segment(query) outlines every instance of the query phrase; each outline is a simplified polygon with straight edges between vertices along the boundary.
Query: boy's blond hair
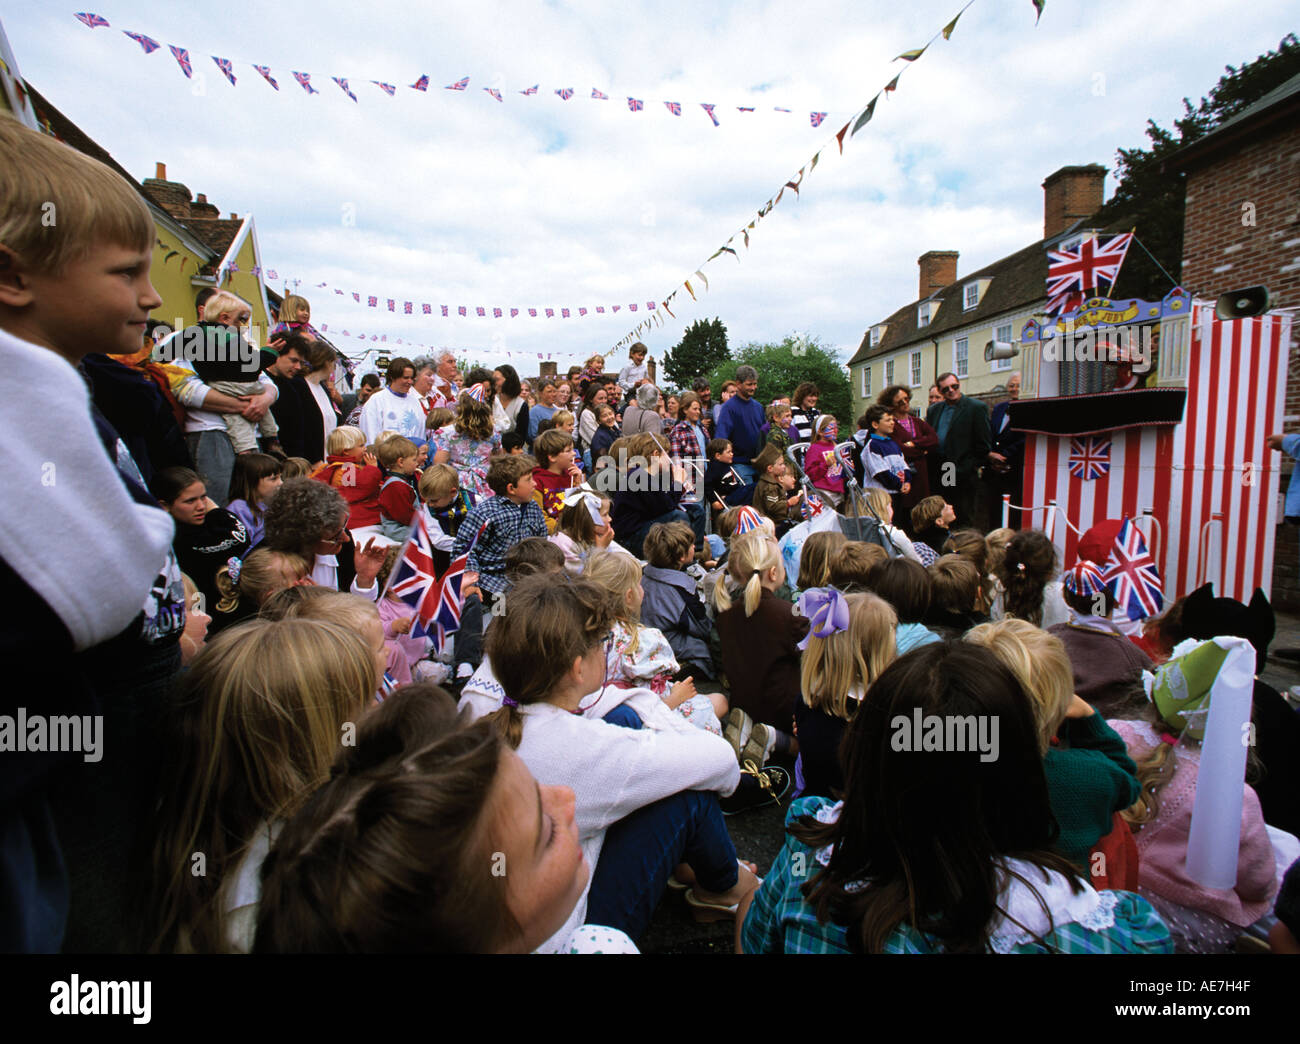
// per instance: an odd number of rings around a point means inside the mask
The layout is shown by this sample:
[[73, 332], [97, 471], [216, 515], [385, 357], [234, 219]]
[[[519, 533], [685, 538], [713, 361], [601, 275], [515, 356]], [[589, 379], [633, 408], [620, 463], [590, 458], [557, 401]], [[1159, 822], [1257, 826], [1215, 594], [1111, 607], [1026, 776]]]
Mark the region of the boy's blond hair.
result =
[[1014, 673], [1031, 700], [1038, 732], [1040, 754], [1045, 755], [1065, 717], [1074, 695], [1074, 676], [1071, 661], [1060, 639], [1024, 620], [1009, 618], [997, 622], [978, 625], [966, 633], [964, 640], [986, 647]]
[[376, 455], [381, 465], [386, 469], [390, 469], [401, 459], [417, 455], [419, 450], [415, 443], [401, 435], [396, 435], [383, 441], [376, 446]]
[[154, 221], [144, 200], [117, 172], [51, 137], [26, 128], [4, 113], [0, 113], [0, 243], [15, 253], [23, 270], [30, 274], [57, 275], [71, 263], [83, 258], [99, 243], [150, 251], [155, 240]]
[[574, 415], [570, 410], [561, 409], [554, 414], [552, 420], [552, 428], [561, 428], [566, 424], [576, 421]]
[[327, 440], [327, 452], [331, 455], [339, 455], [360, 446], [365, 445], [366, 438], [364, 433], [358, 427], [344, 425], [336, 428], [331, 432]]
[[202, 316], [203, 320], [209, 322], [215, 322], [221, 314], [226, 313], [237, 317], [241, 311], [252, 311], [251, 306], [248, 302], [236, 295], [226, 290], [218, 290], [204, 303]]
[[459, 476], [454, 468], [446, 464], [435, 464], [426, 468], [423, 472], [418, 483], [418, 489], [421, 499], [428, 501], [443, 497], [458, 490], [459, 486]]

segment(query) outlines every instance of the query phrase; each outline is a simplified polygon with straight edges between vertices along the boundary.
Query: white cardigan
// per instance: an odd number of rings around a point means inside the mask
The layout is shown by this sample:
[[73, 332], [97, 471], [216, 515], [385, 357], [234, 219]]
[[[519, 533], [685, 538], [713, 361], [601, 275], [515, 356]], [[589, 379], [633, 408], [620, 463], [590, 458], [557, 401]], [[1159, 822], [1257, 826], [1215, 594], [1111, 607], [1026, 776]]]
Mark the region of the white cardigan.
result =
[[[517, 752], [540, 784], [569, 786], [575, 793], [579, 839], [590, 870], [595, 871], [607, 829], [634, 811], [684, 790], [697, 789], [729, 795], [739, 784], [739, 767], [734, 753], [726, 741], [692, 725], [648, 689], [630, 689], [624, 702], [641, 716], [644, 728], [636, 731], [577, 715], [545, 702], [519, 707], [524, 720], [523, 737]], [[563, 928], [539, 947], [537, 952], [557, 952], [586, 918], [588, 884]], [[485, 692], [461, 701], [475, 719], [495, 708]]]

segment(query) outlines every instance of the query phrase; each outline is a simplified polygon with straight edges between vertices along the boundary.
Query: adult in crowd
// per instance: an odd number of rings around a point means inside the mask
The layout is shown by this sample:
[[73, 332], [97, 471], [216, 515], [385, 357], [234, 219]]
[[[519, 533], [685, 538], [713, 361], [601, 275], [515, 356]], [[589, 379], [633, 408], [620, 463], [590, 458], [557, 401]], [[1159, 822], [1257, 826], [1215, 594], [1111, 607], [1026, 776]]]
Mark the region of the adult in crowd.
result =
[[728, 380], [723, 382], [720, 392], [720, 400], [712, 405], [711, 412], [716, 432], [716, 425], [721, 413], [722, 408], [729, 399], [735, 395], [738, 383], [734, 380]]
[[[981, 467], [987, 463], [990, 449], [990, 434], [988, 408], [982, 401], [962, 395], [959, 378], [947, 371], [939, 377], [936, 383], [944, 398], [943, 402], [930, 407], [926, 419], [937, 433], [941, 458], [940, 493], [954, 506], [957, 522], [963, 526], [977, 527], [975, 505]], [[951, 478], [954, 482], [950, 492], [945, 480]]]
[[583, 403], [578, 422], [577, 430], [581, 448], [588, 450], [598, 427], [598, 415], [601, 408], [610, 404], [607, 386], [604, 381], [593, 381], [588, 386], [583, 398]]
[[537, 436], [540, 424], [553, 418], [559, 407], [556, 405], [557, 387], [556, 383], [553, 379], [544, 377], [540, 380], [538, 388], [538, 403], [529, 410], [527, 439], [530, 444]]
[[692, 384], [692, 389], [699, 399], [701, 410], [700, 422], [707, 435], [712, 438], [714, 427], [713, 405], [711, 394], [711, 388], [706, 377], [696, 377]]
[[927, 416], [929, 408], [944, 401], [942, 392], [940, 391], [937, 383], [931, 385], [928, 390], [927, 411]]
[[761, 404], [754, 399], [758, 384], [757, 372], [752, 366], [742, 365], [737, 369], [735, 394], [726, 399], [719, 414], [716, 437], [732, 442], [733, 452], [732, 467], [739, 473], [746, 484], [753, 483], [756, 476], [751, 462], [762, 448], [763, 442], [761, 430], [765, 420], [765, 412]]
[[434, 408], [433, 391], [436, 377], [434, 361], [428, 357], [420, 357], [413, 360], [416, 373], [412, 388], [419, 402], [422, 413], [426, 417], [431, 409]]
[[658, 411], [660, 392], [653, 384], [643, 383], [637, 388], [635, 400], [624, 412], [622, 424], [622, 431], [625, 438], [642, 433], [663, 434], [663, 418]]
[[913, 507], [930, 494], [929, 458], [938, 451], [938, 435], [925, 420], [911, 413], [911, 391], [903, 385], [891, 385], [883, 390], [876, 401], [890, 411], [896, 419], [892, 439], [901, 449], [908, 468], [913, 472], [908, 493], [897, 495], [895, 516], [905, 530], [911, 531], [910, 514]]
[[679, 408], [680, 400], [678, 395], [670, 393], [663, 402], [664, 433], [669, 433], [677, 423], [679, 419]]
[[341, 492], [326, 483], [305, 477], [285, 481], [269, 504], [264, 515], [265, 529], [261, 547], [300, 554], [311, 564], [310, 577], [314, 585], [347, 591], [373, 599], [379, 594], [375, 579], [384, 563], [387, 548], [378, 548], [371, 539], [363, 546], [355, 545], [348, 531], [349, 507]]
[[[309, 360], [312, 368], [305, 376], [304, 380], [318, 414], [318, 426], [321, 432], [319, 455], [305, 457], [312, 462], [317, 463], [325, 460], [325, 450], [329, 435], [338, 425], [340, 419], [331, 395], [333, 389], [332, 374], [338, 354], [323, 341], [314, 341], [311, 346]], [[309, 433], [309, 444], [315, 449], [315, 430]]]
[[431, 357], [434, 368], [433, 388], [430, 393], [429, 408], [448, 408], [454, 410], [459, 396], [460, 386], [454, 352], [449, 348], [441, 348], [434, 351]]
[[[280, 344], [279, 354], [263, 373], [279, 392], [272, 409], [279, 430], [278, 437], [280, 446], [286, 455], [311, 460], [308, 426], [317, 408], [303, 377], [310, 370], [314, 342], [302, 334], [293, 333], [284, 336]], [[209, 497], [212, 495], [209, 481]]]
[[821, 391], [815, 383], [806, 381], [799, 384], [791, 397], [792, 423], [798, 431], [798, 442], [812, 442], [815, 423], [821, 412], [816, 407]]
[[519, 418], [526, 405], [522, 393], [521, 381], [515, 368], [508, 363], [496, 368], [492, 375], [496, 393], [493, 409], [494, 426], [499, 434], [519, 429]]
[[680, 466], [685, 477], [683, 483], [685, 490], [681, 505], [688, 515], [697, 534], [702, 534], [704, 529], [703, 479], [707, 461], [706, 448], [709, 440], [701, 424], [701, 404], [697, 395], [692, 391], [682, 393], [679, 401], [678, 420], [669, 433], [670, 454], [675, 464]]
[[369, 373], [362, 376], [357, 392], [344, 395], [341, 410], [346, 418], [345, 425], [350, 426], [358, 426], [362, 409], [373, 393], [379, 390], [381, 386], [381, 381], [377, 373]]
[[[1001, 526], [1001, 496], [1010, 495], [1012, 505], [1023, 505], [1023, 472], [1026, 437], [1025, 432], [1011, 430], [1009, 407], [1019, 399], [1021, 388], [1021, 375], [1015, 372], [1008, 378], [1006, 386], [1008, 399], [994, 406], [990, 422], [992, 448], [989, 453], [987, 474], [989, 481], [992, 516], [990, 527]], [[1020, 512], [1013, 507], [1009, 513], [1007, 525], [1013, 529], [1020, 529]]]
[[413, 389], [416, 368], [412, 360], [400, 356], [391, 360], [386, 372], [387, 387], [373, 394], [362, 410], [359, 426], [372, 445], [380, 433], [387, 430], [399, 433], [419, 445], [426, 445], [425, 414]]

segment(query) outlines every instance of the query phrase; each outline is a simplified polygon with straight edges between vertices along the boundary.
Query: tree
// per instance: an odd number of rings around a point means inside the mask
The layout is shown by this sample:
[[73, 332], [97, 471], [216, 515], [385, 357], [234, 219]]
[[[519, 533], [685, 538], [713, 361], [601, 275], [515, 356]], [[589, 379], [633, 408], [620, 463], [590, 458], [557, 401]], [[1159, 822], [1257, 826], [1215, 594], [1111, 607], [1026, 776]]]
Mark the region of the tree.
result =
[[729, 356], [726, 326], [716, 317], [712, 321], [696, 320], [685, 332], [682, 340], [665, 354], [663, 361], [663, 372], [674, 385], [689, 389], [694, 379], [711, 371]]
[[840, 423], [841, 429], [851, 433], [854, 427], [850, 382], [835, 354], [815, 339], [806, 339], [796, 334], [787, 335], [779, 344], [746, 343], [734, 359], [715, 367], [709, 375], [710, 383], [715, 392], [715, 401], [720, 401], [720, 388], [724, 380], [734, 379], [736, 370], [740, 365], [750, 365], [757, 371], [759, 382], [756, 398], [765, 404], [780, 396], [788, 396], [803, 381], [813, 381], [821, 391], [817, 409], [833, 414]]
[[[1174, 121], [1177, 135], [1149, 119], [1146, 132], [1151, 148], [1118, 149], [1116, 166], [1117, 186], [1114, 196], [1102, 207], [1097, 220], [1102, 224], [1121, 223], [1136, 227], [1138, 238], [1167, 271], [1177, 275], [1182, 255], [1184, 208], [1184, 184], [1182, 178], [1173, 176], [1163, 167], [1171, 154], [1195, 141], [1300, 72], [1300, 41], [1293, 32], [1282, 39], [1277, 48], [1238, 68], [1226, 66], [1225, 74], [1195, 110], [1184, 97], [1184, 116]], [[1170, 290], [1169, 281], [1141, 249], [1130, 250], [1112, 296], [1160, 299]]]

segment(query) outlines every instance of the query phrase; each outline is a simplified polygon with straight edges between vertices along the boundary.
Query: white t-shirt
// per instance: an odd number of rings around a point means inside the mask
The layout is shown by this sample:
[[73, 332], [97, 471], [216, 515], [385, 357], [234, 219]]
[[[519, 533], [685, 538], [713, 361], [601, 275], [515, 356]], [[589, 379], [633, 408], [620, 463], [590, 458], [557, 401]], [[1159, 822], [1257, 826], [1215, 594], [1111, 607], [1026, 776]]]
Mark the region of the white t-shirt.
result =
[[372, 395], [363, 408], [359, 424], [369, 444], [373, 442], [382, 431], [394, 431], [419, 444], [427, 441], [424, 412], [420, 405], [419, 396], [412, 391], [403, 396], [395, 394], [389, 388], [384, 388]]

